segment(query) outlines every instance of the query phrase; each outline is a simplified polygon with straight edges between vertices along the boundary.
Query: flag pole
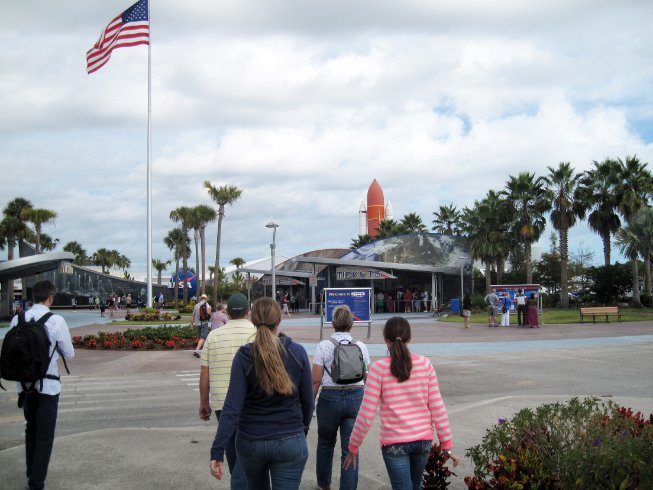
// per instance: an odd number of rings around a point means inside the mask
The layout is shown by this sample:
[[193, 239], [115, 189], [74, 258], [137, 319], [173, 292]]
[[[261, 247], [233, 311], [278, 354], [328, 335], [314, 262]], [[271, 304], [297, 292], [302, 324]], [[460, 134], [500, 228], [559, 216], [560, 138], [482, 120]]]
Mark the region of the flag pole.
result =
[[152, 291], [152, 201], [151, 148], [151, 136], [152, 132], [151, 119], [151, 38], [152, 26], [150, 6], [151, 0], [147, 1], [149, 29], [148, 56], [148, 95], [147, 93], [148, 107], [147, 138], [147, 307], [151, 308], [153, 304]]

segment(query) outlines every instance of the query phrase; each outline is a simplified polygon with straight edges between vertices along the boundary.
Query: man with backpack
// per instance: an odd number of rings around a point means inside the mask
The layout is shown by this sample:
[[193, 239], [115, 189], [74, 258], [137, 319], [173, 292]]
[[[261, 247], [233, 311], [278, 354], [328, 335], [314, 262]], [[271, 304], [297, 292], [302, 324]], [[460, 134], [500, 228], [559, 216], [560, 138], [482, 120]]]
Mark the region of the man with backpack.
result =
[[[348, 453], [349, 438], [362, 401], [367, 370], [370, 363], [369, 353], [365, 344], [359, 341], [355, 342], [350, 333], [353, 323], [353, 314], [347, 306], [340, 306], [334, 309], [332, 323], [335, 330], [330, 339], [319, 343], [316, 349], [312, 370], [313, 391], [315, 398], [321, 386], [316, 412], [317, 416], [318, 440], [316, 455], [316, 474], [318, 487], [323, 490], [331, 488], [333, 454], [339, 430], [342, 450], [341, 463]], [[356, 489], [358, 480], [358, 469], [350, 466], [347, 470], [341, 468], [340, 486], [341, 490]]]
[[[74, 351], [68, 326], [62, 316], [51, 314], [50, 309], [54, 300], [56, 289], [50, 281], [36, 282], [32, 289], [35, 305], [29, 310], [14, 317], [11, 323], [12, 330], [7, 333], [4, 340], [0, 360], [2, 378], [17, 380], [18, 405], [22, 406], [26, 423], [25, 435], [26, 457], [26, 472], [29, 489], [43, 489], [53, 445], [61, 386], [57, 362], [60, 356], [65, 360], [74, 358]], [[33, 366], [43, 366], [42, 372], [35, 376], [28, 373]], [[15, 358], [22, 358], [23, 362], [16, 362]]]
[[193, 354], [195, 357], [200, 358], [200, 352], [207, 337], [209, 332], [209, 323], [211, 315], [211, 308], [208, 302], [208, 297], [206, 294], [202, 294], [198, 303], [193, 307], [192, 324], [198, 328], [198, 333], [199, 339], [198, 344]]

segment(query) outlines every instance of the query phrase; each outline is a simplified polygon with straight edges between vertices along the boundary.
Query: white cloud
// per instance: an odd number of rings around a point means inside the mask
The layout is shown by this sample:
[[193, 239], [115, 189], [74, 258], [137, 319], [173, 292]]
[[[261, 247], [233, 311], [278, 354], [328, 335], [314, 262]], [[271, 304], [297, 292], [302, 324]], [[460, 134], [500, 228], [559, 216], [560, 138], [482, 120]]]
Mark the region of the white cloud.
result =
[[[358, 229], [358, 206], [373, 178], [379, 179], [398, 219], [415, 210], [429, 227], [439, 204], [470, 205], [491, 189], [502, 189], [509, 175], [526, 170], [543, 175], [547, 166], [570, 160], [577, 170], [587, 169], [593, 160], [634, 154], [653, 165], [653, 70], [650, 2], [557, 1], [544, 3], [455, 1], [359, 2], [305, 3], [251, 0], [234, 3], [160, 1], [153, 4], [153, 238], [155, 258], [170, 256], [161, 240], [170, 228], [169, 211], [180, 205], [211, 204], [202, 182], [236, 185], [244, 190], [241, 200], [228, 209], [224, 225], [222, 263], [237, 255], [249, 260], [269, 253], [267, 219], [279, 220], [279, 252], [289, 256], [311, 249], [348, 246]], [[0, 20], [0, 105], [0, 197], [0, 205], [19, 195], [59, 212], [56, 228], [45, 230], [63, 241], [78, 240], [91, 252], [100, 247], [116, 248], [131, 258], [135, 269], [145, 268], [146, 138], [147, 48], [116, 49], [108, 65], [89, 77], [85, 72], [84, 55], [119, 6], [100, 1], [43, 3], [27, 0], [3, 5]], [[584, 231], [584, 242], [600, 252], [600, 239]]]

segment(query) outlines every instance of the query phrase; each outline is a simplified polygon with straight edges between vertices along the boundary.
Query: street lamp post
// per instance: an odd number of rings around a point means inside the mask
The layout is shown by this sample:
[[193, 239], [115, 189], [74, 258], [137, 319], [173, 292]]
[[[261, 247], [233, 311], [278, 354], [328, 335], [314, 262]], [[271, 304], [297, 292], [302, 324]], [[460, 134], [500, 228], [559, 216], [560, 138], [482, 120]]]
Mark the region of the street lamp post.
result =
[[460, 298], [461, 304], [461, 312], [462, 310], [462, 303], [464, 295], [463, 278], [463, 271], [465, 262], [463, 262], [467, 260], [467, 257], [458, 257], [459, 260], [462, 260], [460, 269], [461, 289], [461, 294]]
[[272, 293], [272, 298], [276, 300], [276, 289], [275, 266], [275, 260], [276, 238], [276, 230], [279, 225], [272, 221], [271, 221], [266, 224], [267, 228], [273, 229], [273, 237], [271, 245], [270, 243], [271, 255], [271, 271]]

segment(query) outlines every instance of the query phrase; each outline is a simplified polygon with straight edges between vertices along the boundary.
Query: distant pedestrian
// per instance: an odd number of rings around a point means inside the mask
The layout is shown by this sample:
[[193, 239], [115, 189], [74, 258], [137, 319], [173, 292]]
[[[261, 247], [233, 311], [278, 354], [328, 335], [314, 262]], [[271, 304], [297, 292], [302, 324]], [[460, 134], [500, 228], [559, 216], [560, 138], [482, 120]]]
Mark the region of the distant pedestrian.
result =
[[457, 466], [460, 458], [451, 452], [453, 445], [447, 412], [439, 388], [436, 373], [429, 359], [423, 356], [409, 353], [408, 344], [411, 340], [411, 330], [407, 319], [397, 316], [389, 319], [384, 326], [383, 335], [390, 355], [372, 364], [369, 371], [363, 399], [349, 442], [349, 451], [343, 464], [343, 469], [356, 468], [359, 449], [374, 420], [379, 404], [381, 421], [380, 434], [381, 450], [388, 475], [393, 489], [421, 489], [423, 474], [436, 433], [441, 447]]
[[291, 314], [289, 309], [290, 303], [290, 296], [288, 292], [286, 291], [283, 296], [283, 313], [289, 315]]
[[210, 306], [208, 303], [208, 297], [206, 294], [202, 294], [198, 303], [194, 306], [192, 316], [192, 322], [191, 324], [197, 328], [198, 336], [199, 338], [198, 343], [193, 355], [198, 358], [200, 357], [199, 351], [200, 352], [207, 337], [209, 332]]
[[526, 306], [526, 297], [524, 293], [523, 289], [520, 288], [515, 296], [516, 307], [517, 315], [517, 322], [520, 328], [526, 324], [527, 307]]
[[[350, 435], [363, 398], [364, 380], [350, 384], [338, 384], [334, 382], [329, 372], [335, 356], [336, 343], [355, 343], [350, 333], [353, 325], [353, 314], [347, 306], [339, 306], [334, 310], [332, 324], [335, 331], [329, 340], [322, 341], [318, 344], [315, 352], [312, 370], [313, 391], [316, 398], [320, 392], [316, 411], [318, 436], [316, 456], [316, 465], [317, 485], [322, 489], [330, 488], [332, 477], [332, 467], [334, 450], [339, 432], [342, 451], [340, 460], [341, 465], [347, 455]], [[356, 489], [358, 480], [358, 469], [354, 467], [347, 470], [341, 469], [340, 478], [340, 490]], [[364, 343], [357, 341], [366, 367], [370, 364], [369, 351]]]
[[[68, 326], [63, 317], [51, 314], [50, 309], [54, 301], [56, 290], [54, 285], [49, 280], [35, 283], [32, 289], [33, 298], [36, 304], [28, 311], [24, 313], [26, 320], [37, 320], [48, 314], [52, 315], [45, 321], [45, 329], [50, 341], [50, 359], [46, 378], [30, 383], [15, 383], [20, 407], [22, 406], [26, 423], [25, 430], [26, 474], [29, 489], [40, 489], [44, 487], [54, 441], [61, 383], [58, 368], [58, 358], [72, 359], [75, 355]], [[16, 316], [12, 319], [10, 327], [16, 326], [20, 317]]]
[[488, 314], [488, 327], [497, 327], [496, 318], [498, 307], [499, 298], [496, 293], [496, 289], [492, 287], [491, 293], [485, 296], [485, 302], [487, 306]]
[[531, 293], [529, 298], [527, 302], [527, 326], [531, 326], [531, 328], [539, 328], [538, 307], [538, 300], [535, 293]]
[[[252, 309], [252, 321], [257, 328], [254, 341], [240, 347], [233, 361], [231, 369], [231, 379], [220, 422], [211, 450], [211, 474], [218, 479], [222, 479], [224, 454], [229, 440], [236, 434], [237, 464], [241, 466], [247, 480], [247, 487], [251, 489], [298, 490], [308, 455], [308, 450], [306, 437], [311, 423], [314, 408], [310, 361], [304, 348], [287, 336], [278, 337], [278, 327], [282, 317], [278, 303], [266, 297], [255, 302]], [[229, 327], [225, 327], [212, 332], [214, 336]]]
[[502, 314], [501, 319], [501, 326], [508, 327], [510, 324], [510, 313], [512, 305], [512, 302], [508, 291], [505, 291], [502, 298], [501, 309]]
[[465, 294], [463, 298], [462, 305], [462, 309], [464, 321], [464, 328], [470, 328], [470, 319], [472, 307], [472, 302], [471, 298], [469, 294]]
[[216, 306], [216, 310], [211, 316], [211, 330], [219, 328], [223, 326], [227, 323], [229, 319], [227, 315], [225, 314], [224, 310], [224, 306], [221, 302]]

